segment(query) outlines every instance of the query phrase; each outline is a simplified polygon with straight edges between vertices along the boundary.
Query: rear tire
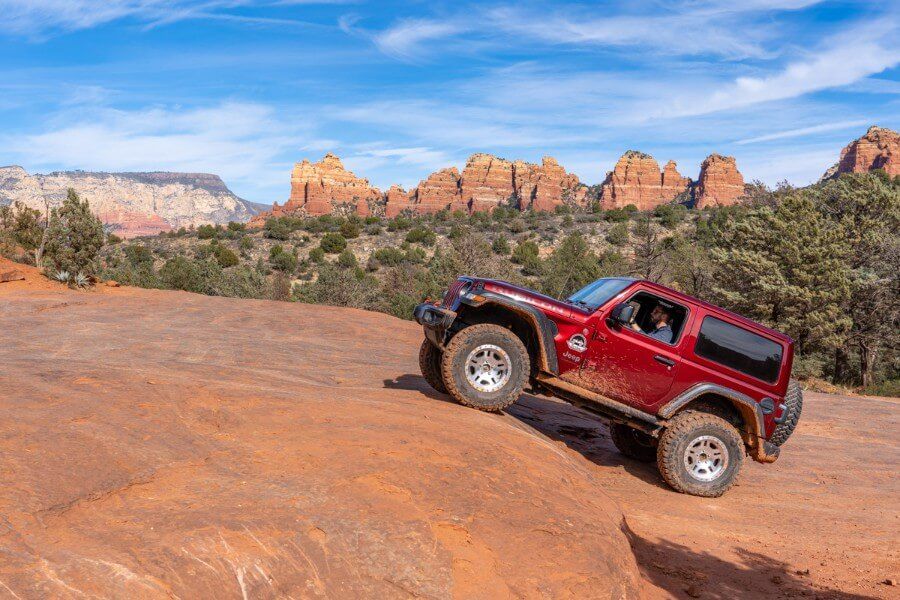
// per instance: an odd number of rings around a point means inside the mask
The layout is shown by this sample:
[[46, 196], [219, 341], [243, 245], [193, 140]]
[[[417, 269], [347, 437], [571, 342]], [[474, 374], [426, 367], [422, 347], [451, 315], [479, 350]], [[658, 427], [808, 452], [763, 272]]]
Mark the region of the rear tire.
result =
[[610, 436], [614, 444], [621, 454], [642, 462], [652, 462], [656, 460], [657, 452], [652, 436], [627, 425], [619, 423], [609, 423]]
[[419, 354], [419, 364], [422, 375], [428, 384], [436, 391], [443, 394], [447, 394], [447, 389], [443, 381], [440, 368], [442, 351], [427, 339], [422, 342]]
[[735, 483], [745, 455], [744, 443], [735, 427], [720, 417], [711, 414], [687, 411], [675, 416], [661, 436], [657, 453], [657, 463], [661, 475], [668, 485], [680, 492], [701, 497], [719, 497]]
[[791, 379], [784, 400], [785, 408], [787, 415], [784, 421], [777, 425], [772, 435], [768, 441], [777, 446], [781, 446], [788, 438], [792, 434], [798, 423], [802, 410], [803, 399], [801, 385], [796, 381]]
[[441, 372], [448, 393], [461, 404], [486, 411], [497, 412], [511, 405], [520, 397], [530, 373], [530, 359], [524, 344], [515, 334], [501, 326], [492, 324], [478, 324], [467, 327], [455, 335], [447, 345], [441, 361]]

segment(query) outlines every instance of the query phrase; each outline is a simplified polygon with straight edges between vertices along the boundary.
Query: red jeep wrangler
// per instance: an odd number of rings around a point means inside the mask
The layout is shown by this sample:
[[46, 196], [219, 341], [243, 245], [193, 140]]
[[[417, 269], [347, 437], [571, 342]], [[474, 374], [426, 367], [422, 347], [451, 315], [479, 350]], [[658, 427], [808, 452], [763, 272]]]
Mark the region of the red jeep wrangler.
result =
[[499, 411], [513, 404], [528, 385], [531, 392], [554, 396], [610, 419], [611, 440], [624, 455], [648, 462], [655, 460], [665, 482], [680, 492], [711, 497], [722, 495], [735, 481], [746, 452], [759, 462], [774, 462], [798, 421], [802, 407], [802, 389], [790, 379], [794, 343], [789, 337], [740, 316], [658, 284], [629, 278], [606, 278], [595, 281], [562, 301], [498, 280], [461, 277], [447, 291], [441, 303], [421, 303], [413, 313], [426, 332], [419, 356], [423, 376], [438, 392], [448, 393], [462, 404], [487, 411]]

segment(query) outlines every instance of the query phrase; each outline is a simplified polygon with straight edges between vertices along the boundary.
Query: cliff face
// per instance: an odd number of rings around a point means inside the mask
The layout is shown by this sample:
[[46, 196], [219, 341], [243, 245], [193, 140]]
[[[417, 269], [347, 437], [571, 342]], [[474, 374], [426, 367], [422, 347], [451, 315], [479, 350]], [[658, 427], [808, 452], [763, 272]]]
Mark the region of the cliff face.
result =
[[871, 126], [865, 135], [847, 145], [841, 152], [839, 161], [822, 178], [827, 178], [836, 176], [842, 173], [865, 172], [877, 169], [883, 169], [891, 176], [900, 176], [900, 134], [890, 129], [876, 126]]
[[601, 188], [600, 199], [602, 206], [607, 209], [624, 207], [630, 204], [635, 206], [640, 210], [649, 210], [673, 200], [680, 194], [688, 190], [691, 183], [690, 179], [681, 176], [678, 172], [674, 161], [669, 161], [662, 172], [655, 158], [647, 154], [635, 151], [628, 151], [618, 161], [613, 171], [609, 172]]
[[744, 194], [744, 180], [737, 168], [734, 157], [711, 154], [702, 163], [698, 182], [694, 192], [695, 202], [695, 207], [699, 209], [715, 205], [727, 206], [735, 203]]
[[232, 193], [217, 175], [205, 174], [159, 172], [137, 173], [112, 173], [73, 171], [30, 175], [21, 166], [0, 167], [0, 202], [21, 202], [28, 206], [43, 210], [45, 200], [49, 201], [51, 207], [59, 205], [66, 196], [68, 188], [72, 188], [89, 201], [93, 211], [121, 237], [130, 237], [154, 234], [176, 228], [246, 220], [255, 213], [253, 207]]

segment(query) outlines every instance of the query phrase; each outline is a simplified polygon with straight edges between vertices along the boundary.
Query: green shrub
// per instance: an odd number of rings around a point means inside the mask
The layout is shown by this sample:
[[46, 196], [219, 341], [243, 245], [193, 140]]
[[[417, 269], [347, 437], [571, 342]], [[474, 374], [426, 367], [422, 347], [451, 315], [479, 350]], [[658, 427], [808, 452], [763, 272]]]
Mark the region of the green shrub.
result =
[[511, 250], [509, 243], [507, 239], [503, 234], [495, 238], [492, 244], [492, 250], [495, 254], [502, 255], [506, 255], [510, 254]]
[[67, 197], [60, 207], [52, 209], [46, 234], [44, 261], [53, 271], [66, 271], [74, 275], [80, 273], [89, 276], [97, 274], [99, 253], [104, 241], [104, 232], [102, 223], [99, 218], [92, 214], [87, 200], [82, 201], [73, 189], [69, 189]]
[[124, 251], [126, 259], [134, 267], [138, 267], [144, 264], [153, 264], [153, 254], [147, 246], [140, 244], [127, 245]]
[[239, 257], [229, 248], [221, 244], [216, 244], [213, 250], [213, 253], [219, 265], [223, 268], [233, 267], [239, 264]]
[[394, 232], [392, 231], [397, 231], [406, 230], [412, 227], [412, 220], [405, 216], [397, 216], [397, 217], [388, 222], [388, 230]]
[[341, 225], [339, 230], [341, 235], [346, 239], [353, 239], [359, 237], [360, 233], [360, 228], [358, 223], [354, 220], [348, 220]]
[[665, 227], [671, 229], [676, 227], [687, 215], [687, 210], [683, 205], [677, 204], [665, 204], [656, 207], [653, 212], [654, 216], [660, 219], [661, 224]]
[[214, 239], [218, 236], [218, 232], [215, 226], [209, 224], [200, 225], [197, 229], [197, 235], [199, 239]]
[[621, 223], [629, 220], [629, 213], [622, 209], [614, 208], [606, 211], [605, 215], [605, 219], [610, 222]]
[[539, 257], [539, 247], [535, 242], [528, 240], [519, 243], [512, 254], [512, 262], [519, 264], [525, 264], [530, 259]]
[[379, 264], [387, 266], [395, 266], [401, 264], [404, 260], [406, 256], [405, 252], [397, 248], [389, 247], [381, 248], [374, 251], [372, 256]]
[[354, 268], [358, 266], [358, 261], [355, 255], [351, 249], [347, 248], [343, 251], [342, 251], [338, 257], [337, 263], [340, 267], [345, 268]]
[[322, 263], [325, 259], [325, 251], [321, 247], [317, 247], [310, 250], [309, 255], [309, 259], [314, 263]]
[[433, 246], [436, 242], [436, 235], [434, 231], [424, 228], [426, 227], [418, 226], [409, 231], [405, 239], [408, 243], [420, 243], [427, 246]]
[[[298, 259], [293, 253], [282, 250], [280, 252], [270, 253], [269, 263], [273, 269], [286, 273], [292, 273], [296, 270]], [[277, 246], [272, 249], [279, 248], [281, 247]]]
[[247, 224], [231, 221], [227, 225], [227, 230], [234, 232], [242, 232], [246, 230]]
[[323, 236], [320, 242], [320, 246], [324, 252], [331, 254], [338, 254], [344, 250], [347, 246], [346, 240], [342, 234], [331, 232], [333, 233], [328, 233]]
[[628, 243], [629, 237], [629, 233], [627, 225], [624, 223], [617, 223], [607, 232], [606, 239], [610, 244], [621, 247]]
[[239, 244], [239, 248], [242, 253], [246, 253], [250, 250], [254, 248], [255, 243], [252, 237], [248, 236], [241, 237]]
[[282, 218], [270, 218], [266, 220], [264, 227], [264, 236], [271, 239], [281, 240], [285, 240], [289, 239], [291, 231], [287, 223]]

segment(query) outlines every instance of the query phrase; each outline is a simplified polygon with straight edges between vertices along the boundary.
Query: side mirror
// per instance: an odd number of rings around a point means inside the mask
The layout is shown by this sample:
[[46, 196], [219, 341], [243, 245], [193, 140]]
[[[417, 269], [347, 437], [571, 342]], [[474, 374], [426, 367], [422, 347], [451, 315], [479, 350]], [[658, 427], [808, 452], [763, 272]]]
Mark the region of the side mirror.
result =
[[616, 305], [611, 312], [609, 317], [612, 321], [621, 325], [628, 325], [633, 321], [635, 309], [633, 305], [626, 303], [621, 303]]

